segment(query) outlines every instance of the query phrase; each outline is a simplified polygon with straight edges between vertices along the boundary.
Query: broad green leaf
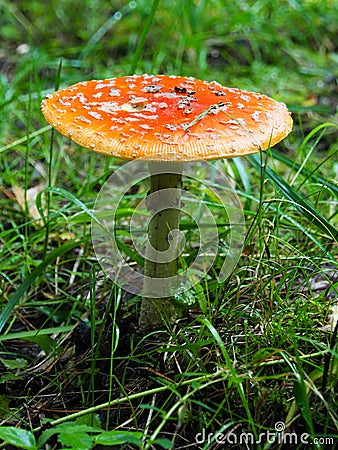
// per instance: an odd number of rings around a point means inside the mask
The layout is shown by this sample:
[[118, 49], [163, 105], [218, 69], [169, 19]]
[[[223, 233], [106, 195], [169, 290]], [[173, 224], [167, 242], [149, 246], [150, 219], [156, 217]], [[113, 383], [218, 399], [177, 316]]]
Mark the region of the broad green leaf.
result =
[[57, 344], [55, 340], [54, 340], [50, 337], [46, 335], [41, 335], [37, 333], [35, 336], [28, 337], [23, 339], [34, 343], [40, 346], [42, 350], [43, 350], [47, 353], [45, 354], [50, 354], [56, 350], [59, 352], [63, 351], [61, 347], [56, 348]]
[[56, 426], [54, 429], [57, 433], [80, 432], [90, 432], [97, 433], [102, 431], [99, 427], [99, 429], [90, 425], [74, 422], [65, 422]]
[[174, 444], [169, 439], [165, 438], [160, 438], [153, 441], [152, 440], [152, 444], [156, 444], [162, 447], [163, 449], [168, 450], [172, 449], [174, 448]]
[[100, 432], [102, 431], [101, 422], [99, 415], [100, 414], [87, 414], [77, 418], [75, 422], [79, 425], [85, 425], [97, 428], [97, 431]]
[[127, 443], [137, 445], [142, 445], [142, 433], [138, 432], [133, 432], [111, 431], [107, 431], [95, 437], [95, 443], [106, 446], [112, 446], [125, 444]]
[[17, 381], [23, 378], [23, 376], [20, 376], [10, 372], [1, 375], [0, 380], [0, 384], [3, 383], [5, 383], [9, 381]]
[[74, 448], [78, 450], [86, 450], [92, 448], [94, 437], [88, 433], [100, 433], [101, 429], [96, 428], [89, 425], [81, 424], [74, 422], [65, 422], [54, 427], [46, 430], [42, 433], [38, 441], [39, 448], [43, 446], [48, 440], [52, 435], [58, 434], [58, 440], [64, 445]]
[[27, 365], [27, 360], [23, 359], [24, 358], [8, 359], [0, 358], [0, 362], [8, 369], [10, 370], [17, 369], [24, 369]]
[[10, 414], [9, 406], [11, 399], [5, 395], [0, 395], [0, 418], [2, 419], [6, 417], [6, 416]]
[[94, 441], [94, 437], [89, 435], [87, 432], [78, 430], [78, 428], [75, 424], [74, 428], [66, 429], [60, 433], [58, 437], [58, 441], [64, 445], [78, 450], [86, 450], [91, 449]]
[[13, 445], [21, 449], [33, 450], [37, 450], [36, 440], [32, 432], [18, 428], [10, 426], [6, 427], [0, 427], [0, 437], [4, 442], [4, 443]]

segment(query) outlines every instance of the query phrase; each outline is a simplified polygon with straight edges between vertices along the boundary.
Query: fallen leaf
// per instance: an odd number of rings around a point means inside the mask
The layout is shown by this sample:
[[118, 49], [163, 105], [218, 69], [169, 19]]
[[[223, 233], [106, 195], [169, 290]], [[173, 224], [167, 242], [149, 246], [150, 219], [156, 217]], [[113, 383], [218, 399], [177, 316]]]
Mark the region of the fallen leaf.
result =
[[[37, 226], [43, 226], [44, 223], [41, 217], [41, 215], [37, 207], [36, 200], [38, 194], [43, 191], [45, 187], [45, 183], [40, 183], [40, 184], [28, 189], [25, 194], [25, 190], [21, 186], [17, 185], [13, 186], [12, 190], [15, 196], [15, 199], [22, 209], [24, 211], [26, 211], [26, 203], [27, 205], [28, 215], [30, 219], [32, 219]], [[44, 209], [44, 203], [42, 200], [42, 206]]]
[[336, 304], [332, 306], [332, 313], [329, 317], [329, 321], [330, 327], [332, 331], [335, 329], [338, 319], [338, 304]]

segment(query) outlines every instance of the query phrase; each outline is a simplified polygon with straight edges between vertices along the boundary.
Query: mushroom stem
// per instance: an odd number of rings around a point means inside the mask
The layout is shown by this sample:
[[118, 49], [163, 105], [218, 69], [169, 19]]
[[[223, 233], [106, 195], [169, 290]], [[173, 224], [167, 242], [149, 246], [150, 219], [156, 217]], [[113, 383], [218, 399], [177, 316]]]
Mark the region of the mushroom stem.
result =
[[182, 178], [182, 167], [181, 163], [159, 162], [150, 162], [149, 166], [151, 187], [147, 199], [147, 208], [151, 215], [148, 230], [148, 240], [145, 257], [144, 273], [145, 277], [144, 290], [146, 294], [142, 299], [139, 321], [139, 325], [142, 330], [157, 329], [163, 327], [164, 323], [170, 323], [175, 319], [176, 315], [175, 307], [170, 296], [161, 297], [157, 283], [152, 283], [153, 279], [165, 278], [163, 286], [168, 286], [171, 278], [177, 275], [178, 264], [177, 239], [177, 230], [179, 230]]

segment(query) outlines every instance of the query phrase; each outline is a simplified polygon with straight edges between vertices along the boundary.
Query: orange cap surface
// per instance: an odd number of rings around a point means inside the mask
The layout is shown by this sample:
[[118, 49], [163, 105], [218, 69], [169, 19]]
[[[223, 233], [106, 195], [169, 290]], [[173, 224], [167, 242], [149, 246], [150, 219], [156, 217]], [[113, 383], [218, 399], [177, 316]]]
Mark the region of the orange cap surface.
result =
[[214, 81], [210, 82], [198, 80], [191, 77], [138, 75], [124, 77], [81, 82], [47, 96], [41, 105], [43, 114], [48, 122], [60, 132], [80, 145], [91, 149], [96, 152], [123, 159], [135, 159], [143, 157], [158, 161], [182, 161], [207, 160], [240, 156], [266, 149], [282, 140], [292, 130], [292, 119], [285, 105], [261, 94], [225, 87]]

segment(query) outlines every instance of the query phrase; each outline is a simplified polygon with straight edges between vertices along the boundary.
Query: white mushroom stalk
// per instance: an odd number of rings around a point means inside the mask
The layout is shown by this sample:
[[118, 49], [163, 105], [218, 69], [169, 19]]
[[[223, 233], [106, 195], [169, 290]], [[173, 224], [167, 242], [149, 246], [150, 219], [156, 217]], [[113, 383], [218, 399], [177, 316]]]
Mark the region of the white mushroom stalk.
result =
[[[179, 229], [181, 200], [182, 178], [182, 163], [157, 162], [149, 162], [150, 178], [150, 189], [146, 203], [152, 218], [151, 218], [148, 229], [148, 243], [146, 251], [144, 268], [145, 282], [144, 291], [151, 293], [154, 286], [153, 280], [162, 278], [169, 282], [176, 276], [178, 269], [177, 233]], [[170, 297], [158, 297], [158, 293], [154, 291], [152, 295], [143, 297], [140, 311], [139, 324], [141, 328], [145, 330], [149, 329], [162, 328], [164, 322], [169, 324], [176, 318], [176, 309]], [[163, 205], [170, 206], [163, 209]]]

